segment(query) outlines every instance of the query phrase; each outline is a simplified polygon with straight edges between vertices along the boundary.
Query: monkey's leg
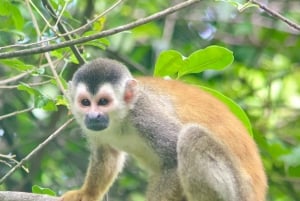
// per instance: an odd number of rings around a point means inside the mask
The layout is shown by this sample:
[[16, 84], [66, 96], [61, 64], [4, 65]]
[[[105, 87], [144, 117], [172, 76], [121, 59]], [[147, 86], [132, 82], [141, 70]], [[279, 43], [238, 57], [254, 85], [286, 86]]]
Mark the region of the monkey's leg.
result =
[[200, 126], [191, 124], [183, 128], [179, 136], [177, 149], [178, 155], [178, 169], [179, 177], [185, 193], [189, 201], [244, 201], [249, 200], [250, 196], [246, 192], [247, 186], [243, 180], [237, 166], [238, 166], [231, 155], [224, 145], [220, 142], [208, 131]]
[[179, 179], [178, 177], [176, 168], [163, 170], [161, 172], [151, 176], [149, 181], [149, 185], [147, 191], [147, 201], [183, 201], [183, 195]]
[[62, 197], [64, 201], [98, 201], [103, 198], [103, 197], [115, 179], [118, 173], [122, 170], [123, 164], [125, 159], [124, 154], [114, 149], [109, 146], [101, 146], [103, 147], [91, 148], [91, 155], [88, 169], [84, 184], [79, 190], [75, 190], [67, 192]]

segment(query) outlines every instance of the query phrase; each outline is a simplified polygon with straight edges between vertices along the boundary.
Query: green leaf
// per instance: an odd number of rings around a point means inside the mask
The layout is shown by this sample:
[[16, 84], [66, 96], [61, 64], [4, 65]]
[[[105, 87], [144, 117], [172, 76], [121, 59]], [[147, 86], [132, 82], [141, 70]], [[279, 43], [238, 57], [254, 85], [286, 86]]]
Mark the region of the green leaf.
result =
[[41, 94], [37, 95], [39, 96], [35, 96], [35, 101], [34, 99], [35, 105], [37, 108], [41, 108], [47, 111], [56, 111], [57, 109], [57, 105], [56, 107], [55, 101], [52, 100], [45, 96]]
[[21, 30], [23, 28], [24, 24], [24, 20], [22, 15], [20, 11], [17, 7], [13, 6], [11, 6], [11, 16], [13, 20], [14, 24], [16, 28], [16, 29]]
[[18, 86], [18, 90], [26, 91], [29, 94], [33, 96], [34, 102], [34, 107], [37, 108], [41, 108], [47, 111], [56, 111], [57, 109], [57, 105], [56, 107], [55, 101], [47, 97], [41, 93], [37, 90], [24, 83], [23, 83]]
[[169, 51], [165, 51], [160, 54], [156, 62], [154, 74], [156, 76], [171, 76], [177, 73], [181, 67], [185, 64], [184, 60], [184, 56], [180, 55], [182, 54], [174, 50], [167, 50]]
[[8, 67], [14, 68], [20, 71], [26, 71], [31, 70], [35, 67], [32, 65], [26, 64], [21, 61], [17, 59], [2, 59], [1, 58], [0, 63]]
[[32, 192], [36, 194], [43, 194], [52, 196], [56, 196], [56, 193], [52, 190], [48, 188], [44, 188], [37, 185], [33, 185], [35, 186], [32, 186]]
[[18, 90], [26, 91], [27, 93], [34, 96], [35, 94], [36, 96], [36, 90], [31, 87], [28, 85], [24, 83], [23, 83], [18, 86]]
[[10, 1], [5, 0], [1, 0], [0, 3], [1, 4], [0, 9], [0, 16], [6, 16], [11, 19], [13, 24], [16, 29], [20, 30], [22, 29], [24, 24], [24, 20], [23, 16], [22, 16], [20, 11], [17, 6], [14, 5], [10, 3]]
[[218, 70], [223, 69], [231, 64], [234, 60], [233, 53], [229, 50], [223, 47], [217, 46], [210, 46], [204, 49], [201, 49], [193, 53], [187, 58], [180, 53], [174, 50], [170, 50], [162, 52], [159, 56], [156, 63], [155, 67], [154, 76], [164, 76], [168, 75], [172, 77], [177, 74], [178, 78], [186, 74], [199, 73], [205, 70], [211, 69]]
[[223, 69], [232, 64], [233, 60], [234, 60], [233, 53], [229, 50], [223, 47], [217, 46], [209, 46], [209, 47], [197, 51], [193, 53], [186, 59], [188, 63], [187, 64], [189, 65], [185, 65], [181, 67], [179, 71], [179, 77], [183, 76], [183, 75], [195, 73], [199, 73], [205, 70], [211, 69], [218, 70]]
[[202, 89], [208, 92], [221, 101], [225, 104], [227, 105], [230, 110], [244, 125], [248, 131], [251, 136], [253, 136], [252, 128], [251, 123], [248, 117], [241, 107], [236, 103], [233, 100], [217, 91], [210, 88], [205, 87], [201, 86], [201, 90]]
[[62, 105], [67, 107], [68, 109], [69, 107], [68, 100], [63, 96], [60, 95], [56, 97], [56, 105]]
[[93, 24], [92, 29], [98, 32], [101, 32], [103, 29], [106, 21], [106, 17], [104, 16], [96, 20]]
[[6, 16], [10, 14], [10, 10], [11, 4], [6, 0], [1, 0], [0, 3], [1, 3], [0, 10], [0, 16]]

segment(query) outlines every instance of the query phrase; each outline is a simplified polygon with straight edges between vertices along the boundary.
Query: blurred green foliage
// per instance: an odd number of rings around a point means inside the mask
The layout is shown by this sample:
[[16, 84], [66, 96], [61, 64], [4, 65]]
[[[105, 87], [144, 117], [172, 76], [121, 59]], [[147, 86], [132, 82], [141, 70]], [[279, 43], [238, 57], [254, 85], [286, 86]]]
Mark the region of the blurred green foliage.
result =
[[[162, 50], [175, 50], [183, 55], [187, 55], [211, 45], [223, 46], [232, 51], [235, 59], [231, 66], [221, 70], [210, 70], [182, 77], [187, 82], [215, 89], [234, 100], [245, 110], [252, 124], [254, 138], [259, 146], [269, 181], [268, 201], [293, 201], [300, 200], [300, 67], [299, 57], [300, 41], [299, 33], [277, 19], [273, 18], [254, 7], [246, 9], [242, 13], [228, 2], [200, 1], [201, 2], [170, 16], [106, 38], [77, 46], [86, 61], [98, 57], [109, 57], [124, 62], [135, 75], [152, 75], [156, 61]], [[7, 155], [15, 155], [18, 162], [37, 146], [70, 117], [70, 116], [48, 63], [43, 53], [11, 59], [0, 59], [0, 116], [35, 106], [32, 111], [0, 119], [0, 154]], [[0, 190], [8, 190], [31, 191], [33, 185], [50, 188], [59, 194], [80, 186], [83, 180], [88, 162], [88, 152], [85, 139], [75, 122], [25, 164], [30, 172], [19, 169], [0, 186]], [[40, 0], [22, 1], [0, 0], [0, 53], [12, 51], [22, 48], [32, 48], [28, 44], [54, 37], [57, 31], [56, 23]], [[142, 1], [132, 0], [123, 2], [95, 22], [88, 30], [81, 33], [73, 34], [73, 38], [90, 35], [97, 32], [125, 24], [134, 20], [140, 19], [170, 6], [178, 1], [164, 0]], [[112, 5], [116, 1], [103, 1], [49, 0], [61, 18], [62, 24], [70, 31], [86, 23]], [[120, 176], [109, 193], [110, 200], [135, 201], [144, 200], [147, 175], [137, 166], [133, 160], [129, 159], [124, 171]], [[51, 51], [51, 58], [61, 79], [68, 81], [79, 66], [76, 58], [70, 48]], [[300, 23], [300, 2], [293, 0], [271, 0], [268, 5], [291, 19]], [[12, 160], [0, 155], [0, 178], [16, 163]], [[53, 44], [63, 42], [63, 37], [47, 42]], [[41, 34], [36, 31], [37, 24]], [[36, 22], [31, 18], [34, 14]], [[46, 23], [51, 23], [51, 29]]]

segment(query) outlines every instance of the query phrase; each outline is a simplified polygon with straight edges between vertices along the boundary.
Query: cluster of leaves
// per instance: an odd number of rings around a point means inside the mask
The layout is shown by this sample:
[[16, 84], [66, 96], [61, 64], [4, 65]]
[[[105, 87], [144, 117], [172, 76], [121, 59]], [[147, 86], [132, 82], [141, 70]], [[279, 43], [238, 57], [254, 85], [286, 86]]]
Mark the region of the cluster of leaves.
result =
[[[155, 76], [167, 76], [201, 86], [226, 103], [243, 122], [258, 143], [269, 180], [269, 201], [287, 201], [300, 200], [300, 147], [300, 83], [299, 58], [298, 51], [300, 47], [299, 34], [282, 23], [258, 12], [256, 6], [249, 1], [222, 0], [214, 2], [199, 1], [198, 6], [189, 7], [178, 14], [152, 22], [125, 32], [115, 33], [108, 37], [95, 40], [76, 46], [83, 60], [90, 60], [99, 56], [117, 59], [127, 64], [135, 75], [148, 74], [153, 71]], [[16, 161], [23, 158], [42, 142], [51, 133], [69, 118], [67, 104], [62, 92], [73, 73], [79, 66], [78, 56], [72, 48], [54, 49], [51, 53], [39, 54], [34, 53], [17, 58], [0, 60], [0, 154], [16, 154]], [[66, 41], [90, 36], [99, 32], [137, 20], [171, 6], [174, 1], [104, 1], [36, 0], [20, 1], [0, 0], [0, 54], [47, 45], [56, 45]], [[83, 180], [88, 161], [88, 153], [85, 142], [76, 124], [72, 124], [57, 138], [46, 146], [25, 164], [30, 172], [19, 169], [0, 186], [0, 190], [11, 190], [32, 191], [39, 193], [53, 194], [48, 190], [34, 185], [46, 186], [59, 193], [79, 186]], [[135, 166], [135, 162], [131, 160], [109, 194], [112, 200], [130, 200], [137, 201], [144, 200], [145, 174]], [[281, 5], [281, 1], [274, 0], [274, 4], [281, 13], [294, 19], [300, 19], [299, 6], [290, 0]], [[15, 161], [8, 161], [4, 158], [0, 158], [0, 178], [7, 173]], [[68, 40], [58, 28], [59, 22], [69, 32], [85, 25], [89, 25], [72, 34]], [[53, 14], [44, 6], [46, 1], [51, 4], [58, 18], [53, 18]], [[110, 7], [113, 8], [104, 15], [101, 14]], [[243, 107], [245, 114], [236, 103]], [[27, 108], [26, 113], [21, 111]], [[233, 63], [233, 52], [235, 59]]]

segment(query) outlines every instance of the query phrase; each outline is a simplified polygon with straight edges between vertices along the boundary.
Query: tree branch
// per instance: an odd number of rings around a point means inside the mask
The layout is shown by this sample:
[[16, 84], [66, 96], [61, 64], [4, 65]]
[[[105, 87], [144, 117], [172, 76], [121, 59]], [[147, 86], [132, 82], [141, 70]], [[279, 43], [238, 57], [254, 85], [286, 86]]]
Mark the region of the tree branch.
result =
[[62, 200], [58, 197], [56, 197], [45, 195], [37, 194], [21, 192], [5, 191], [0, 191], [0, 200], [3, 201], [59, 201]]
[[33, 107], [31, 107], [29, 108], [13, 112], [8, 114], [2, 115], [0, 116], [0, 120], [2, 120], [9, 117], [17, 115], [23, 113], [33, 110]]
[[62, 48], [68, 47], [74, 45], [80, 44], [93, 40], [98, 39], [118, 33], [124, 31], [129, 30], [136, 27], [147, 23], [156, 20], [187, 7], [199, 2], [201, 1], [199, 0], [188, 0], [166, 9], [162, 11], [156, 13], [145, 18], [139, 19], [133, 22], [129, 23], [128, 24], [119, 26], [115, 28], [100, 32], [100, 33], [89, 36], [87, 36], [72, 40], [53, 45], [50, 45], [42, 47], [38, 47], [34, 48], [8, 52], [0, 53], [0, 59], [6, 58], [10, 58], [24, 56], [33, 54], [37, 54], [46, 52], [51, 51]]
[[[57, 26], [60, 33], [64, 34], [68, 32], [67, 30], [60, 21], [60, 18], [56, 15], [55, 11], [52, 6], [48, 1], [49, 0], [42, 0], [43, 6], [49, 11], [50, 15], [53, 19], [55, 21], [56, 21]], [[85, 62], [83, 58], [80, 53], [79, 49], [74, 45], [70, 45], [70, 48], [78, 61], [80, 65], [84, 64]], [[70, 41], [72, 40], [72, 36], [70, 35], [65, 35], [64, 37], [66, 41]]]
[[287, 18], [283, 16], [279, 13], [275, 11], [274, 11], [261, 3], [255, 0], [250, 0], [250, 2], [252, 2], [254, 4], [258, 5], [259, 7], [260, 8], [274, 17], [278, 18], [279, 19], [290, 26], [291, 27], [292, 27], [297, 30], [300, 31], [300, 25], [297, 24]]

